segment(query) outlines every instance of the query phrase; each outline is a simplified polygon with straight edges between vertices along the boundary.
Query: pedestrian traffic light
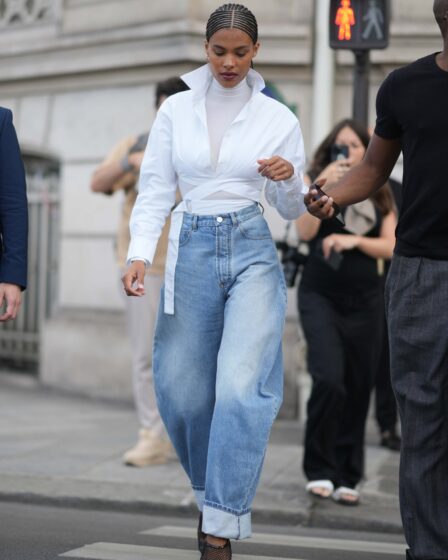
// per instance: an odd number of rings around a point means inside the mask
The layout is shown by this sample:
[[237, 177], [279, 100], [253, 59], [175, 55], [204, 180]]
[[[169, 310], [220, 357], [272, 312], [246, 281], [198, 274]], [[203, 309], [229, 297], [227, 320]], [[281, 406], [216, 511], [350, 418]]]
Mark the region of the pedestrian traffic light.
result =
[[330, 47], [334, 49], [366, 50], [375, 49], [383, 49], [388, 46], [389, 38], [389, 0], [331, 0], [329, 21], [330, 29]]

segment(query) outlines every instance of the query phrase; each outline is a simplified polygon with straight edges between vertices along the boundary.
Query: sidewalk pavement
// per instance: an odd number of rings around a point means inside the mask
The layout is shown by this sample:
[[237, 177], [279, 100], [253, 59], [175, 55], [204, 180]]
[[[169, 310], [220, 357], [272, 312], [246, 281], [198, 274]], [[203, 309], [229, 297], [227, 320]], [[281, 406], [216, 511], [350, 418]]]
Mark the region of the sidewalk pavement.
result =
[[[133, 468], [122, 465], [122, 453], [135, 443], [138, 428], [135, 412], [127, 405], [69, 395], [43, 387], [35, 379], [18, 374], [0, 374], [0, 500], [70, 506], [88, 509], [101, 509], [136, 512], [180, 514], [195, 511], [194, 500], [182, 468], [175, 460], [166, 465], [143, 468]], [[366, 481], [362, 490], [362, 504], [358, 507], [345, 507], [328, 500], [311, 500], [304, 490], [305, 482], [301, 468], [302, 451], [302, 432], [297, 422], [278, 421], [274, 427], [258, 492], [253, 507], [253, 519], [258, 522], [288, 524], [338, 529], [402, 533], [398, 505], [398, 454], [378, 447], [374, 428], [369, 429], [366, 461]]]

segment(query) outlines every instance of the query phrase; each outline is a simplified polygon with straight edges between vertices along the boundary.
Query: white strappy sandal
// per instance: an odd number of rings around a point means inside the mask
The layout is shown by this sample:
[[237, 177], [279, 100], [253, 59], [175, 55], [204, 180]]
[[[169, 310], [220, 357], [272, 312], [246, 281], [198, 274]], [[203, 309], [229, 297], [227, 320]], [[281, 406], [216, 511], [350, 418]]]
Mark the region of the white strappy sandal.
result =
[[[355, 506], [359, 505], [360, 501], [360, 494], [357, 490], [342, 486], [339, 487], [333, 492], [332, 497], [334, 501], [342, 505], [351, 506]], [[347, 499], [346, 496], [352, 497], [354, 499]]]
[[[319, 480], [311, 481], [305, 486], [306, 490], [311, 496], [316, 497], [322, 499], [327, 499], [331, 496], [334, 491], [334, 485], [330, 480], [326, 479], [327, 480]], [[322, 489], [329, 493], [324, 495], [323, 495], [313, 490]]]

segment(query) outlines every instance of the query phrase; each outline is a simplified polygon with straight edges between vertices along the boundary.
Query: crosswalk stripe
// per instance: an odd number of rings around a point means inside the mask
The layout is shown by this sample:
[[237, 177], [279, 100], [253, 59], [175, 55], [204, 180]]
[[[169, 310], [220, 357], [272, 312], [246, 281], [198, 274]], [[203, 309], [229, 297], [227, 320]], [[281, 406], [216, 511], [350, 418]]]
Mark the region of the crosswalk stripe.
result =
[[[197, 560], [199, 552], [191, 550], [170, 549], [144, 546], [111, 543], [99, 542], [76, 549], [60, 555], [61, 557], [72, 558], [78, 558], [96, 560]], [[278, 557], [239, 555], [233, 555], [233, 560], [279, 560]], [[285, 558], [284, 560], [299, 560]]]
[[[379, 554], [399, 555], [404, 556], [407, 547], [403, 544], [341, 539], [322, 538], [280, 534], [254, 533], [252, 537], [247, 542], [256, 544], [289, 546], [328, 550], [367, 552]], [[196, 538], [196, 530], [192, 528], [171, 526], [163, 526], [153, 529], [145, 530], [141, 534], [156, 536], [173, 537]]]

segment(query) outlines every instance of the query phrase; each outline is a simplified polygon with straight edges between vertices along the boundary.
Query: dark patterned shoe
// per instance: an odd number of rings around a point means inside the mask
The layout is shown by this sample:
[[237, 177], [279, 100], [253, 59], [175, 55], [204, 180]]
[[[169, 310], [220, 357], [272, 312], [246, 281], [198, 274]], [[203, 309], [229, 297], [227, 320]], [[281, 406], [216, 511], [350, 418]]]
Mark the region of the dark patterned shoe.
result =
[[401, 438], [396, 434], [395, 430], [389, 430], [381, 433], [381, 440], [380, 444], [381, 446], [393, 451], [400, 451], [401, 445]]
[[201, 560], [232, 560], [232, 553], [230, 541], [228, 540], [226, 544], [221, 547], [213, 545], [205, 541], [205, 547], [203, 552], [201, 556]]
[[200, 513], [197, 531], [198, 548], [201, 553], [201, 555], [204, 551], [206, 543], [206, 535], [202, 530], [202, 513]]

